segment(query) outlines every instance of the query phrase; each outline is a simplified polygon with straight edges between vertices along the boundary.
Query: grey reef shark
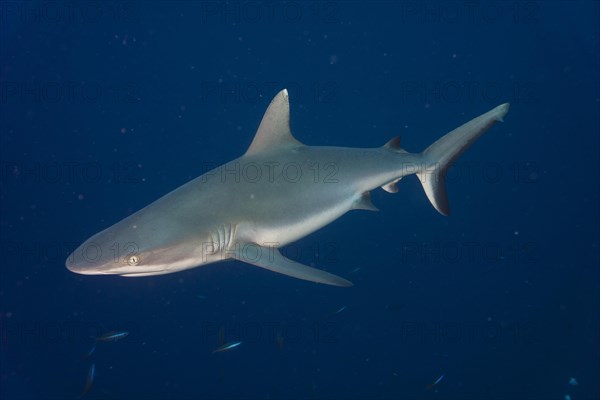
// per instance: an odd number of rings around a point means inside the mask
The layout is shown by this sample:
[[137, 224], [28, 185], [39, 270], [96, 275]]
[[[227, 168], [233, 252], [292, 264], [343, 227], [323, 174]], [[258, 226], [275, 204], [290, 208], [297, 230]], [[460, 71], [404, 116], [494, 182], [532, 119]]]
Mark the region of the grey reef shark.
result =
[[278, 248], [294, 242], [327, 225], [351, 210], [377, 210], [370, 200], [370, 192], [379, 187], [391, 193], [397, 192], [397, 182], [407, 175], [416, 174], [434, 208], [443, 215], [450, 215], [445, 186], [446, 171], [459, 156], [509, 111], [509, 103], [500, 105], [448, 133], [420, 153], [410, 153], [402, 149], [398, 136], [378, 148], [354, 148], [304, 145], [291, 134], [288, 90], [282, 90], [272, 100], [248, 149], [243, 155], [192, 180], [110, 227], [94, 235], [77, 248], [66, 260], [66, 267], [72, 272], [89, 275], [115, 274], [127, 277], [139, 277], [172, 273], [221, 261], [236, 260], [296, 278], [336, 286], [353, 286], [350, 281], [323, 270], [310, 267], [284, 257]]

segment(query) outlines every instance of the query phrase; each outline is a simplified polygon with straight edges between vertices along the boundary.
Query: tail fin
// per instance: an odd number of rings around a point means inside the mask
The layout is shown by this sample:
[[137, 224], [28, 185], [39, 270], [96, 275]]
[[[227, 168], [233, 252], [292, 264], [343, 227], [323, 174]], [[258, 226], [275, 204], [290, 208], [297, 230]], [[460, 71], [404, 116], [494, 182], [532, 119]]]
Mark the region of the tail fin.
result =
[[451, 131], [428, 147], [422, 154], [424, 161], [423, 167], [417, 175], [421, 182], [428, 198], [436, 210], [447, 217], [450, 212], [445, 185], [446, 172], [453, 162], [493, 125], [498, 121], [502, 121], [509, 109], [509, 103], [505, 103]]

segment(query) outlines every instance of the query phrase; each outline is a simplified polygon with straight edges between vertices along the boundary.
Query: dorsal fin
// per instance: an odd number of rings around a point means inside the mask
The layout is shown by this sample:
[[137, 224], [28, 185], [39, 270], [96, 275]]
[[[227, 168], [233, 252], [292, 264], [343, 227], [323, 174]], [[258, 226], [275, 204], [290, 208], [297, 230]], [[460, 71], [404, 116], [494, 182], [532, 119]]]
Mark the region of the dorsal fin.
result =
[[384, 148], [389, 149], [395, 152], [402, 153], [407, 153], [406, 150], [402, 149], [400, 146], [400, 138], [401, 137], [398, 136], [394, 137], [386, 143], [383, 147]]
[[287, 90], [285, 89], [277, 94], [271, 102], [265, 113], [255, 136], [250, 146], [245, 154], [249, 155], [258, 153], [272, 148], [298, 146], [303, 144], [295, 139], [291, 132], [289, 123], [290, 121], [289, 98]]
[[400, 136], [395, 136], [384, 145], [384, 147], [385, 147], [396, 150], [401, 150], [400, 143]]

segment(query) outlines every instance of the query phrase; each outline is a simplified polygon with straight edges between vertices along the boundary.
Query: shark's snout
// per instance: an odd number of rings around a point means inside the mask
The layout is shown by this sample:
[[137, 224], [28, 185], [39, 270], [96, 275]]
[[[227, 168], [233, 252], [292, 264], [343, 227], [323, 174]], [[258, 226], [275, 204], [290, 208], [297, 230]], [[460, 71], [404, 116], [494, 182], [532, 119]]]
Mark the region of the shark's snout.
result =
[[80, 248], [79, 248], [70, 254], [65, 263], [66, 266], [69, 271], [80, 274], [97, 274], [97, 264], [85, 259], [81, 254]]
[[103, 249], [103, 247], [89, 241], [84, 243], [71, 253], [65, 262], [67, 269], [72, 272], [80, 274], [91, 275], [103, 274], [110, 273], [110, 270], [115, 267], [113, 260], [109, 253], [108, 249]]
[[82, 271], [81, 265], [78, 264], [75, 260], [75, 251], [68, 256], [68, 257], [65, 262], [65, 264], [68, 270], [75, 273], [80, 273], [81, 269]]

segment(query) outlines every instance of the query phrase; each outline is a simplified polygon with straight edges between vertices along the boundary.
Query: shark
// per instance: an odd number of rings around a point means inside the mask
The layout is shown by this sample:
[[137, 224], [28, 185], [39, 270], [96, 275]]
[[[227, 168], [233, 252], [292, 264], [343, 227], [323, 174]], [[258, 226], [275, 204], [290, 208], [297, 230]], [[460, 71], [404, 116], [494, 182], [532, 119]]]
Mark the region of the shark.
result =
[[444, 135], [420, 153], [410, 153], [400, 147], [400, 137], [394, 137], [383, 146], [372, 148], [358, 148], [306, 145], [295, 138], [290, 129], [290, 108], [288, 91], [284, 89], [273, 98], [247, 151], [240, 157], [213, 169], [190, 181], [122, 220], [89, 238], [70, 254], [65, 266], [74, 273], [89, 275], [118, 275], [126, 277], [140, 277], [167, 274], [228, 260], [235, 260], [292, 277], [323, 284], [345, 287], [353, 285], [350, 281], [327, 271], [300, 263], [284, 256], [279, 248], [294, 242], [331, 223], [351, 210], [378, 210], [371, 200], [370, 191], [380, 188], [390, 193], [398, 192], [397, 183], [407, 175], [417, 175], [430, 202], [439, 213], [448, 216], [450, 212], [445, 181], [448, 169], [460, 155], [497, 122], [502, 121], [509, 109], [509, 103], [500, 105]]

